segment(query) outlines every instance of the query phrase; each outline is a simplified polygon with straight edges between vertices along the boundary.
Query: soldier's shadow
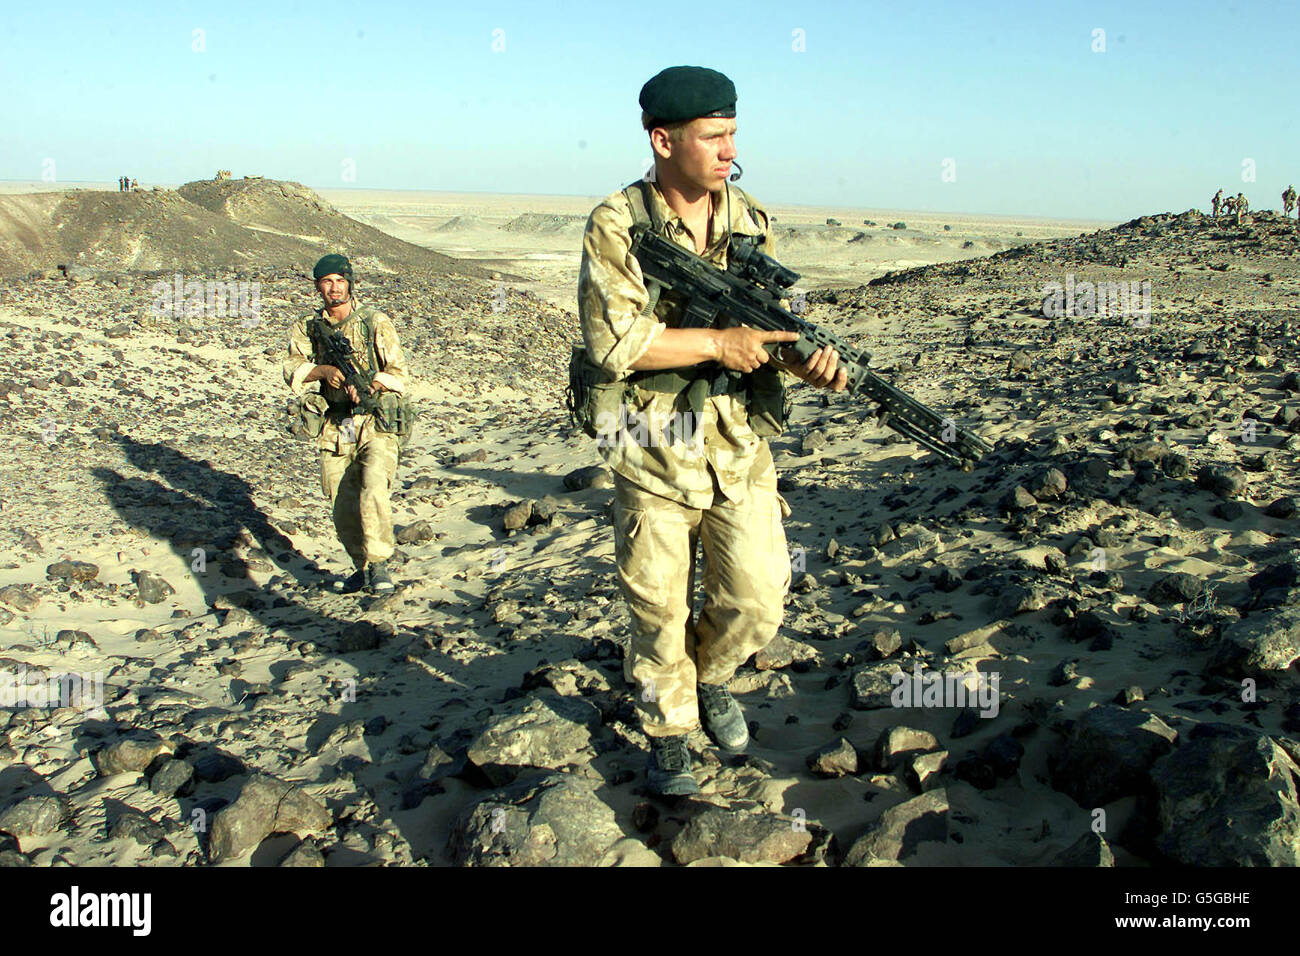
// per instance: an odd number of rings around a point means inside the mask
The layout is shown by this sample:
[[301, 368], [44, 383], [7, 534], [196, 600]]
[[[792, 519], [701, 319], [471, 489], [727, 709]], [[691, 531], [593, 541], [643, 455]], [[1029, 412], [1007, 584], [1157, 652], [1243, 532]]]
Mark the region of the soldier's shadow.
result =
[[[390, 821], [418, 858], [440, 856], [446, 833], [431, 833], [428, 818], [440, 810], [425, 799], [445, 792], [435, 776], [419, 775], [432, 738], [460, 768], [451, 774], [477, 789], [486, 786], [472, 765], [464, 766], [464, 748], [484, 721], [521, 692], [516, 686], [499, 697], [500, 677], [491, 656], [463, 663], [437, 647], [437, 634], [397, 627], [372, 649], [346, 649], [359, 631], [388, 619], [368, 596], [347, 596], [346, 617], [317, 610], [306, 593], [322, 584], [318, 566], [298, 552], [255, 503], [252, 484], [162, 443], [146, 443], [122, 435], [118, 440], [130, 463], [157, 477], [129, 479], [109, 467], [92, 470], [115, 510], [136, 529], [167, 542], [182, 567], [191, 568], [195, 548], [208, 549], [208, 572], [193, 574], [209, 608], [221, 597], [251, 615], [263, 633], [287, 633], [295, 640], [310, 640], [327, 658], [307, 657], [313, 673], [339, 670], [330, 659], [344, 663], [346, 677], [326, 678], [317, 716], [307, 729], [302, 753], [289, 749], [289, 765], [275, 775], [293, 778], [294, 764], [314, 757], [323, 770], [311, 779], [345, 795], [328, 801], [340, 837], [356, 832], [367, 838], [381, 837], [379, 824]], [[235, 717], [255, 716], [266, 690], [257, 691], [255, 677], [227, 675], [223, 706]], [[267, 589], [246, 578], [248, 565], [235, 546], [248, 541], [298, 584], [285, 580]], [[305, 659], [285, 643], [282, 655], [268, 666], [271, 693], [287, 683]], [[446, 628], [463, 633], [496, 631], [487, 609], [466, 611]], [[210, 787], [199, 786], [180, 799], [184, 814], [199, 805], [210, 815], [222, 806]], [[362, 864], [384, 857], [360, 852], [352, 841], [330, 850], [329, 865]], [[377, 813], [360, 822], [351, 812], [356, 798], [373, 801]], [[253, 853], [253, 865], [278, 863], [280, 844]], [[224, 626], [212, 635], [224, 643], [240, 635]], [[255, 757], [241, 756], [247, 775], [260, 771]], [[476, 802], [486, 791], [463, 795], [466, 803]], [[220, 746], [231, 756], [242, 755], [227, 741]], [[196, 757], [212, 748], [206, 743], [191, 748]], [[339, 693], [349, 683], [353, 694]]]
[[[355, 618], [334, 617], [284, 594], [292, 588], [280, 587], [274, 596], [248, 578], [248, 563], [234, 548], [247, 535], [257, 548], [304, 589], [317, 590], [323, 582], [319, 566], [299, 553], [287, 537], [274, 528], [254, 500], [252, 486], [240, 478], [161, 443], [145, 443], [120, 435], [118, 441], [131, 464], [158, 477], [129, 479], [107, 466], [91, 469], [111, 505], [131, 526], [168, 543], [181, 567], [193, 569], [196, 548], [205, 555], [206, 571], [192, 574], [210, 609], [222, 598], [251, 615], [262, 632], [286, 631], [296, 639], [310, 641], [326, 654], [346, 663], [356, 688], [382, 682], [385, 687], [400, 686], [416, 700], [423, 698], [433, 682], [427, 670], [399, 657], [346, 654], [336, 648], [365, 612], [360, 606]], [[380, 757], [394, 752], [401, 732], [419, 729], [401, 716], [387, 691], [363, 692], [322, 699], [321, 714], [307, 731], [306, 752], [329, 764], [329, 737], [342, 727], [367, 726], [364, 738], [372, 760], [341, 756], [335, 763], [336, 775], [351, 775], [381, 811], [379, 819], [400, 820], [393, 814], [411, 802], [399, 782], [414, 771], [394, 774], [392, 766], [380, 767]], [[225, 708], [237, 717], [255, 712], [260, 695], [249, 696], [250, 682], [239, 676], [223, 676]], [[305, 659], [286, 644], [281, 659], [270, 664], [271, 682], [277, 687], [292, 676], [292, 665]], [[222, 803], [200, 789], [180, 802], [186, 818], [195, 805], [214, 812]], [[474, 686], [470, 677], [449, 658], [438, 665], [467, 686]], [[364, 859], [353, 851], [340, 847], [339, 861]], [[346, 805], [330, 804], [336, 820]], [[250, 775], [261, 769], [250, 761], [245, 768]], [[269, 859], [265, 852], [253, 855], [256, 863]], [[402, 834], [415, 847], [419, 836]], [[329, 666], [318, 659], [311, 661], [319, 670]], [[205, 752], [204, 744], [193, 746], [195, 755]]]

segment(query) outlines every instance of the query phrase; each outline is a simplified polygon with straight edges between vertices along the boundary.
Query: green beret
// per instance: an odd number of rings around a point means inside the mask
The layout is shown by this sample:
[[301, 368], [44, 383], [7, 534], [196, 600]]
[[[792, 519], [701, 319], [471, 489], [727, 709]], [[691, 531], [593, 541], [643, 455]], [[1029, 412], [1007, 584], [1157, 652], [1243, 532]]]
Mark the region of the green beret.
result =
[[313, 278], [318, 281], [323, 277], [330, 274], [338, 274], [348, 280], [351, 285], [353, 278], [353, 274], [350, 262], [344, 254], [327, 254], [317, 262], [313, 271]]
[[641, 90], [639, 100], [642, 109], [660, 124], [711, 116], [731, 118], [735, 116], [736, 89], [731, 80], [723, 74], [708, 68], [688, 66], [675, 66], [663, 70], [647, 82]]

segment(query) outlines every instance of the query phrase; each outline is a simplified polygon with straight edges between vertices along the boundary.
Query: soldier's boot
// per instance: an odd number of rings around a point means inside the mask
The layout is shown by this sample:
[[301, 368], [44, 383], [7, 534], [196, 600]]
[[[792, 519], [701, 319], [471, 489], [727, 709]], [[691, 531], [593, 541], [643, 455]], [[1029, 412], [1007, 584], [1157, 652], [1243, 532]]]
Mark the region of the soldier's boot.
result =
[[651, 753], [647, 763], [647, 779], [650, 792], [666, 796], [679, 796], [699, 793], [699, 787], [691, 771], [691, 758], [685, 734], [671, 736], [651, 737]]
[[367, 568], [367, 575], [369, 590], [373, 593], [387, 593], [395, 590], [395, 585], [385, 566], [382, 562], [371, 562]]
[[743, 711], [724, 685], [713, 685], [701, 683], [697, 685], [697, 697], [701, 721], [706, 732], [722, 750], [731, 753], [740, 753], [745, 750], [749, 741], [749, 734]]
[[342, 578], [336, 579], [333, 583], [334, 590], [340, 593], [354, 593], [360, 590], [366, 586], [367, 577], [364, 569], [358, 569], [346, 578]]

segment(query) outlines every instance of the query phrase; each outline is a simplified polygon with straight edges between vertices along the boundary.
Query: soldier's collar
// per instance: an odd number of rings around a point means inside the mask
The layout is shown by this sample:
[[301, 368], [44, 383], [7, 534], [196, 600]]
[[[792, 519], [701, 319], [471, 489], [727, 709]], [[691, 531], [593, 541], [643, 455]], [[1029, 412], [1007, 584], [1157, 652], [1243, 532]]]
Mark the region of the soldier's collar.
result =
[[354, 295], [351, 300], [352, 307], [347, 316], [335, 322], [330, 318], [326, 307], [319, 307], [316, 311], [317, 316], [324, 321], [336, 327], [340, 326], [357, 317], [361, 306]]
[[[725, 240], [727, 234], [733, 232], [743, 235], [759, 235], [764, 234], [748, 211], [746, 203], [740, 199], [735, 189], [725, 182], [722, 188], [711, 193], [713, 205], [709, 228], [711, 238], [708, 245], [711, 249], [720, 239]], [[684, 232], [686, 227], [680, 215], [668, 204], [656, 182], [650, 181], [650, 198], [657, 208], [664, 223], [678, 233]]]

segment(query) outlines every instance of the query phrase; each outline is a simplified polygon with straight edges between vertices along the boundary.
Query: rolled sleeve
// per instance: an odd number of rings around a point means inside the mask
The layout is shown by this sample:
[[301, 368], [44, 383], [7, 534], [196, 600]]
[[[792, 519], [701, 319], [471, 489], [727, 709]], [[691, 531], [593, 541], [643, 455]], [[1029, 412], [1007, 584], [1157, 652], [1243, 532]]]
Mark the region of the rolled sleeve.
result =
[[285, 381], [295, 396], [302, 396], [308, 389], [308, 384], [305, 379], [315, 367], [310, 339], [307, 332], [307, 319], [303, 318], [296, 321], [290, 332], [287, 354], [282, 364], [282, 370]]
[[376, 314], [375, 332], [376, 344], [376, 357], [381, 368], [373, 377], [374, 382], [395, 393], [402, 394], [406, 392], [409, 370], [394, 325], [390, 317], [381, 312]]
[[633, 371], [632, 366], [648, 349], [665, 328], [663, 323], [643, 312], [649, 300], [639, 264], [631, 252], [631, 213], [604, 202], [593, 210], [584, 232], [579, 284], [579, 313], [584, 341], [590, 360], [614, 380], [623, 380]]

